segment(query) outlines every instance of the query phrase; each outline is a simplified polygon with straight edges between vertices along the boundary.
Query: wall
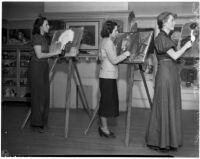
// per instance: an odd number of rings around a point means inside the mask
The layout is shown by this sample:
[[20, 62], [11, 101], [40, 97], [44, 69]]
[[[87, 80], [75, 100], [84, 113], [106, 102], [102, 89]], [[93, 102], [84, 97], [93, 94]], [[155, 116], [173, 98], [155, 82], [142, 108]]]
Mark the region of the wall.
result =
[[[154, 2], [150, 2], [146, 1], [148, 2], [129, 2], [128, 5], [128, 9], [130, 10], [134, 10], [136, 17], [155, 17], [160, 13], [164, 11], [168, 11], [173, 12], [177, 14], [179, 15], [177, 16], [190, 16], [192, 13], [192, 8], [193, 4], [192, 1], [188, 2], [177, 2], [171, 1], [166, 2], [160, 1]], [[196, 2], [197, 4], [197, 1]]]
[[8, 20], [31, 20], [35, 19], [38, 15], [44, 11], [44, 3], [42, 2], [2, 2], [2, 18], [4, 18]]
[[24, 28], [28, 28], [32, 29], [33, 23], [36, 18], [41, 12], [42, 14], [44, 10], [44, 6], [43, 2], [3, 2], [2, 5], [2, 19], [6, 19], [6, 23], [3, 24], [4, 27], [9, 28], [19, 28], [17, 29]]
[[[122, 12], [123, 11], [134, 10], [136, 16], [138, 20], [139, 27], [144, 27], [148, 26], [151, 27], [155, 27], [156, 23], [155, 18], [159, 13], [166, 10], [171, 11], [177, 13], [179, 17], [184, 17], [182, 16], [188, 17], [192, 15], [192, 10], [193, 2], [130, 2], [83, 2], [79, 3], [75, 2], [3, 2], [2, 5], [3, 8], [2, 13], [2, 18], [7, 19], [10, 23], [10, 27], [17, 25], [17, 27], [23, 27], [23, 25], [27, 25], [25, 27], [32, 28], [33, 20], [41, 13], [68, 13], [70, 14], [65, 14], [65, 18], [69, 18], [70, 16], [74, 19], [81, 18], [74, 15], [78, 13], [83, 12], [91, 12], [90, 14], [80, 15], [83, 19], [89, 16], [97, 14], [100, 12], [109, 12], [114, 11], [114, 12], [118, 11]], [[105, 16], [105, 18], [110, 18], [109, 16]], [[91, 14], [93, 11], [96, 14]]]
[[44, 2], [44, 12], [96, 12], [100, 11], [102, 12], [107, 11], [111, 12], [112, 11], [127, 11], [128, 9], [128, 2], [93, 2], [59, 2], [60, 3], [54, 2]]

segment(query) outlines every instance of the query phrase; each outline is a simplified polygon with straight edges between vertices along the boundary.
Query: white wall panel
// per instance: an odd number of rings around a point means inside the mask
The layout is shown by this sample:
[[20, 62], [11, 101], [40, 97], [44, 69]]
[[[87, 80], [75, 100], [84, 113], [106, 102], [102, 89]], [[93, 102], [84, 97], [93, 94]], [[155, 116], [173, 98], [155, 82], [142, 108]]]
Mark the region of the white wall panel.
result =
[[93, 12], [102, 11], [123, 11], [128, 10], [128, 2], [58, 2], [44, 2], [44, 12], [86, 12], [95, 11]]

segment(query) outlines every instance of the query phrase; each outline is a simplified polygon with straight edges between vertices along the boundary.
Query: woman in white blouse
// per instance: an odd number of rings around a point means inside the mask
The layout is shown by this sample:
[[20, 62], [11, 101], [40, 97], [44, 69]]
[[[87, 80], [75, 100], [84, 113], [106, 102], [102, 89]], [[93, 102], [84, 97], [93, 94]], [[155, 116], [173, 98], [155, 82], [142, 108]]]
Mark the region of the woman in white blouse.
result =
[[100, 118], [101, 124], [101, 125], [98, 130], [99, 131], [99, 135], [102, 136], [109, 138], [115, 138], [115, 137], [114, 133], [109, 130], [107, 122], [107, 118], [110, 117], [117, 117], [119, 114], [119, 104], [118, 95], [117, 84], [118, 72], [118, 68], [117, 64], [122, 61], [126, 59], [126, 58], [131, 55], [129, 51], [127, 51], [118, 56], [117, 57], [116, 48], [113, 42], [115, 40], [116, 36], [118, 33], [117, 23], [112, 21], [106, 21], [103, 25], [101, 33], [102, 40], [100, 48], [100, 55], [101, 65], [99, 77], [99, 84], [101, 96], [99, 105], [99, 109], [98, 113]]

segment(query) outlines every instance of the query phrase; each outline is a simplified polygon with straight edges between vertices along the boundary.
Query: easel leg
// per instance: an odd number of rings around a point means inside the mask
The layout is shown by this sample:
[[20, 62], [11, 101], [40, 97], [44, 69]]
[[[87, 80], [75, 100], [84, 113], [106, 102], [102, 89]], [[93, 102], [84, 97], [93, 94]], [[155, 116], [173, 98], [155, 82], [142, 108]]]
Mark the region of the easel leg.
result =
[[152, 108], [152, 104], [149, 92], [146, 82], [143, 71], [142, 70], [142, 66], [143, 65], [139, 64], [140, 73], [142, 77], [142, 78], [145, 88], [147, 95], [150, 106], [150, 108]]
[[87, 112], [90, 118], [92, 115], [92, 114], [88, 105], [88, 102], [86, 97], [84, 91], [81, 79], [79, 74], [78, 69], [75, 63], [73, 63], [73, 66], [75, 70], [77, 76], [78, 82], [79, 80], [80, 87], [79, 91], [84, 100], [83, 104], [84, 102], [85, 104], [84, 103], [83, 105], [87, 111]]
[[[90, 113], [86, 108], [85, 103], [83, 98], [84, 98], [81, 91], [81, 88], [78, 87], [78, 90], [80, 94], [79, 93], [81, 101], [84, 109], [87, 113], [89, 116], [90, 118]], [[77, 80], [73, 72], [73, 78], [76, 85], [77, 87], [79, 85]]]
[[88, 126], [84, 132], [85, 136], [89, 130], [89, 129], [91, 126], [94, 120], [99, 108], [99, 104], [97, 104], [97, 105], [94, 112], [92, 117], [90, 121]]
[[22, 125], [21, 124], [21, 128], [22, 130], [25, 126], [31, 114], [31, 109], [30, 107], [26, 116]]
[[54, 69], [58, 59], [57, 57], [54, 61], [52, 66], [49, 72], [49, 81], [51, 81], [53, 73], [53, 69]]
[[79, 90], [81, 100], [84, 107], [84, 108], [88, 114], [90, 118], [92, 115], [88, 105], [87, 98], [86, 98], [84, 90], [82, 84], [80, 76], [77, 68], [76, 63], [73, 62], [73, 66], [75, 70], [75, 72], [74, 73], [76, 73], [77, 78], [76, 80], [75, 74], [73, 74], [73, 75], [74, 80], [76, 84], [77, 86], [79, 81], [80, 88], [79, 86], [78, 88], [78, 92]]
[[131, 115], [132, 99], [132, 90], [133, 86], [134, 72], [134, 65], [132, 64], [128, 64], [127, 73], [127, 117], [126, 128], [126, 132], [125, 143], [127, 147], [129, 144], [130, 129], [131, 123]]
[[66, 96], [66, 102], [65, 106], [66, 110], [65, 123], [65, 138], [69, 137], [68, 136], [69, 119], [69, 115], [70, 107], [69, 99], [71, 90], [71, 82], [72, 66], [72, 58], [70, 58], [69, 61], [68, 75], [67, 80]]

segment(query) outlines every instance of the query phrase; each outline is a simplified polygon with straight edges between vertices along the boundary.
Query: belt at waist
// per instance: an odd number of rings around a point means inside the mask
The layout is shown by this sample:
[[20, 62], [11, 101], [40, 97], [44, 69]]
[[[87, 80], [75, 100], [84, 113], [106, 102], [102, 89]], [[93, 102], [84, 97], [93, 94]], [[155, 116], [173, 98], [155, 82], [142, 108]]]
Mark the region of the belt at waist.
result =
[[172, 59], [163, 59], [159, 60], [159, 62], [162, 61], [172, 61]]
[[35, 56], [32, 56], [31, 59], [32, 61], [43, 62], [48, 62], [48, 58], [39, 59]]

